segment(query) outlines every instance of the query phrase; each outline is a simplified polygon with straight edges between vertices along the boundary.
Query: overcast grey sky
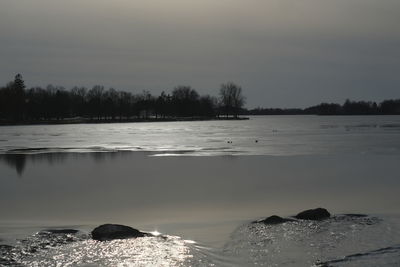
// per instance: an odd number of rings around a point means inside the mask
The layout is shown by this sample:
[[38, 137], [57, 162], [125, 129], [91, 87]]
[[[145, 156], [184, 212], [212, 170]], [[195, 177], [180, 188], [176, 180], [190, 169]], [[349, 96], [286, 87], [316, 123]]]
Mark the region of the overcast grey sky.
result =
[[400, 98], [400, 0], [394, 0], [159, 0], [67, 0], [0, 0], [0, 85], [12, 80], [16, 73], [21, 73], [29, 86], [62, 85], [69, 88], [75, 85], [93, 86], [97, 84], [138, 93], [145, 89], [157, 94], [164, 90], [168, 91], [177, 85], [190, 85], [200, 92], [217, 95], [221, 82], [233, 81], [241, 85], [247, 98], [247, 107], [302, 107], [323, 102], [342, 102], [347, 98], [379, 101], [386, 98]]

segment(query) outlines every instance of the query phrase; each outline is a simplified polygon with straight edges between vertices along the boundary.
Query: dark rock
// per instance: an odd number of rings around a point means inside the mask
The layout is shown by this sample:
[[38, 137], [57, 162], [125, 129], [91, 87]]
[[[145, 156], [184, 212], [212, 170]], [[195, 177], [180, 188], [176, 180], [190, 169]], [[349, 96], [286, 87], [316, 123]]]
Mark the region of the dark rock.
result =
[[282, 217], [275, 215], [273, 215], [267, 218], [262, 220], [256, 221], [253, 223], [263, 223], [268, 225], [279, 224], [287, 222], [294, 221], [293, 219], [282, 218]]
[[138, 230], [131, 227], [122, 225], [114, 224], [105, 224], [95, 228], [91, 233], [94, 240], [103, 241], [117, 239], [135, 238], [140, 237], [151, 236], [151, 234], [141, 232]]
[[44, 229], [46, 230], [42, 230], [41, 233], [45, 233], [58, 234], [75, 234], [79, 232], [79, 230], [71, 229]]
[[301, 212], [295, 216], [295, 218], [305, 220], [321, 220], [329, 218], [331, 215], [326, 209], [322, 208], [315, 208], [317, 209], [312, 209]]

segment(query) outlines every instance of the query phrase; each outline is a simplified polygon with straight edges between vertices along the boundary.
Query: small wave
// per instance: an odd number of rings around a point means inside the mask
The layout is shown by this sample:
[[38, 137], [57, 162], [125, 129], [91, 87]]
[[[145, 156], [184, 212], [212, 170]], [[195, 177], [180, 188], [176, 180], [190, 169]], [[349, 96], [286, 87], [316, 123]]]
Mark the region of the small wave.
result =
[[213, 148], [209, 147], [207, 148], [203, 148], [200, 150], [205, 151], [212, 151], [227, 150], [232, 148], [230, 147], [217, 147]]
[[89, 147], [43, 147], [21, 148], [15, 148], [7, 149], [3, 151], [3, 154], [32, 154], [61, 153], [68, 152], [66, 153], [77, 152], [113, 152], [117, 151], [117, 150], [113, 148], [109, 148], [98, 146], [93, 146]]
[[207, 250], [203, 247], [197, 246], [196, 242], [189, 240], [185, 240], [177, 236], [162, 235], [154, 237], [145, 237], [133, 239], [120, 239], [109, 241], [96, 241], [91, 239], [89, 234], [73, 229], [51, 229], [41, 231], [20, 241], [14, 246], [4, 245], [0, 245], [0, 265], [13, 266], [85, 266], [89, 265], [102, 266], [201, 266], [212, 266]]
[[[383, 264], [387, 266], [392, 266], [392, 262], [397, 264], [400, 263], [400, 245], [395, 245], [397, 246], [392, 246], [366, 252], [362, 253], [359, 253], [348, 255], [340, 259], [331, 260], [323, 262], [317, 262], [315, 266], [327, 267], [331, 266], [335, 266], [339, 263], [341, 267], [345, 263], [353, 262], [354, 263], [358, 261], [368, 261], [370, 266], [383, 266]], [[383, 260], [384, 258], [385, 263], [378, 264], [379, 263], [375, 261]], [[367, 266], [365, 265], [358, 265], [361, 266]]]
[[320, 128], [323, 129], [334, 129], [339, 128], [339, 125], [321, 125]]
[[176, 156], [193, 155], [195, 153], [199, 152], [195, 150], [173, 150], [171, 151], [153, 151], [153, 154], [150, 155], [156, 157], [169, 156]]
[[344, 125], [345, 129], [349, 130], [354, 129], [360, 129], [377, 128], [378, 126], [378, 124], [359, 124], [357, 125]]
[[9, 245], [0, 244], [0, 266], [18, 266], [16, 262], [13, 259], [13, 247]]
[[27, 262], [24, 263], [25, 259], [31, 257], [37, 253], [40, 253], [47, 250], [70, 243], [84, 240], [88, 238], [88, 234], [77, 230], [65, 232], [65, 231], [50, 229], [52, 230], [45, 230], [38, 232], [33, 235], [21, 240], [14, 246], [4, 245], [0, 245], [0, 263], [7, 265], [18, 266], [33, 265], [35, 264], [27, 264]]
[[[162, 148], [156, 149], [151, 147], [147, 148], [142, 147], [138, 146], [123, 146], [119, 147], [111, 146], [113, 147], [97, 146], [90, 146], [88, 147], [43, 147], [21, 148], [11, 148], [0, 151], [0, 155], [24, 154], [28, 155], [41, 154], [69, 153], [79, 153], [118, 152], [144, 152], [155, 153], [154, 156], [159, 155], [165, 155], [169, 154], [178, 155], [185, 155], [198, 152], [203, 149], [184, 149]], [[212, 151], [216, 151], [221, 150], [218, 148], [216, 149], [206, 149]]]
[[50, 149], [51, 148], [38, 147], [36, 148], [21, 148], [11, 149], [7, 151], [10, 153], [19, 153], [30, 152], [45, 151]]
[[379, 127], [383, 128], [400, 128], [400, 124], [384, 124]]

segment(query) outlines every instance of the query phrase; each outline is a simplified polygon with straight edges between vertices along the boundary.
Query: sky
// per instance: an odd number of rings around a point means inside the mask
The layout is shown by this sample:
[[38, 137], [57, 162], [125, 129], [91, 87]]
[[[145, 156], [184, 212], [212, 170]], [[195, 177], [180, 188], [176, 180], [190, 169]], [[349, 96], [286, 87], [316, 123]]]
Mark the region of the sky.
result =
[[76, 85], [90, 87], [97, 84], [137, 93], [147, 90], [156, 95], [163, 91], [170, 91], [177, 85], [190, 85], [201, 94], [218, 95], [220, 84], [231, 81], [241, 85], [247, 100], [246, 107], [304, 107], [324, 102], [344, 103], [345, 99], [378, 101], [391, 98], [400, 98], [400, 0], [394, 0], [177, 0], [148, 0], [144, 1], [128, 0], [0, 0], [0, 85], [4, 85], [18, 73], [22, 74], [28, 87], [34, 86], [59, 85], [70, 88]]

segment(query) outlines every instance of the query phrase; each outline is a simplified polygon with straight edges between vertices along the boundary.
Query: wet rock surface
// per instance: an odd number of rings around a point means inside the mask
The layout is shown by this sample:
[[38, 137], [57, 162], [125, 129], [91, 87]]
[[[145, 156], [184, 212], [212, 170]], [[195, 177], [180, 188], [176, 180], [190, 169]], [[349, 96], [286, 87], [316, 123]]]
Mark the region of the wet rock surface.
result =
[[291, 222], [286, 223], [270, 224], [252, 222], [238, 227], [231, 235], [230, 239], [224, 247], [226, 257], [248, 259], [240, 266], [333, 266], [366, 266], [370, 267], [381, 266], [397, 266], [400, 259], [399, 237], [400, 229], [397, 217], [378, 217], [362, 214], [338, 214], [322, 220], [309, 220], [295, 219]]
[[43, 230], [39, 233], [43, 233], [58, 234], [75, 234], [79, 232], [79, 230], [73, 229], [46, 229], [44, 230]]
[[41, 252], [47, 251], [47, 250], [87, 239], [88, 235], [85, 233], [78, 230], [72, 229], [44, 229], [32, 235], [18, 241], [15, 246], [12, 246], [4, 244], [0, 244], [0, 266], [25, 266], [19, 263], [22, 259], [30, 257], [35, 254]]
[[[311, 209], [303, 211], [299, 213], [295, 216], [292, 218], [285, 218], [275, 215], [266, 218], [261, 220], [255, 221], [252, 223], [263, 223], [267, 225], [272, 225], [295, 221], [300, 220], [316, 220], [314, 221], [323, 220], [331, 217], [331, 215], [326, 209], [322, 208], [317, 208], [315, 209]], [[368, 215], [360, 214], [346, 214], [346, 216], [351, 217], [364, 217]]]
[[318, 208], [316, 209], [312, 209], [303, 211], [296, 215], [290, 218], [285, 218], [275, 215], [270, 216], [264, 219], [256, 220], [251, 223], [263, 223], [267, 225], [273, 225], [280, 224], [288, 222], [298, 222], [304, 220], [318, 221], [322, 220], [331, 219], [337, 221], [350, 221], [356, 219], [360, 223], [364, 224], [371, 225], [375, 223], [381, 219], [376, 217], [372, 217], [366, 214], [352, 213], [334, 215], [332, 216], [326, 209], [322, 208]]
[[128, 226], [116, 224], [104, 224], [95, 228], [91, 233], [94, 240], [102, 241], [106, 241], [110, 240], [119, 239], [136, 238], [140, 237], [151, 236], [151, 234], [142, 232], [138, 230]]
[[331, 215], [326, 209], [322, 208], [318, 208], [314, 209], [311, 209], [303, 211], [299, 213], [295, 216], [294, 217], [298, 219], [305, 220], [323, 220], [329, 218], [330, 218]]
[[262, 220], [259, 220], [252, 223], [263, 223], [269, 225], [279, 224], [287, 222], [296, 221], [292, 219], [283, 218], [279, 216], [275, 215], [270, 216]]

